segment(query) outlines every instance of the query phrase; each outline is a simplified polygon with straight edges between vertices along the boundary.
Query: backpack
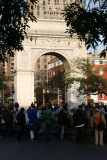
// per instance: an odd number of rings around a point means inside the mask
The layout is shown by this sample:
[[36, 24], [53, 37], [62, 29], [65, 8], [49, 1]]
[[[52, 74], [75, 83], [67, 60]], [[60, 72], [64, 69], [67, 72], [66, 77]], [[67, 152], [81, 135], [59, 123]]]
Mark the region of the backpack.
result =
[[[100, 115], [98, 118], [94, 116], [93, 117], [94, 123], [96, 127], [98, 126], [100, 119]], [[99, 114], [100, 114], [100, 113], [99, 112]]]

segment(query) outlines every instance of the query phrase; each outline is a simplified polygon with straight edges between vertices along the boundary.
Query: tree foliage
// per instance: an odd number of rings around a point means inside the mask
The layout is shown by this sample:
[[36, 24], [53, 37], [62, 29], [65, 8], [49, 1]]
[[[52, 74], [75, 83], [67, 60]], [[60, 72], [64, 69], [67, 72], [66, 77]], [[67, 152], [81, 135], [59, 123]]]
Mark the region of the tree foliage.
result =
[[[74, 83], [80, 84], [78, 88], [77, 89], [78, 93], [84, 95], [96, 95], [100, 93], [102, 93], [106, 95], [107, 95], [107, 80], [100, 76], [98, 74], [99, 69], [95, 71], [93, 71], [93, 68], [90, 63], [88, 59], [87, 61], [84, 59], [79, 59], [74, 62], [75, 64], [75, 69], [68, 72], [67, 73], [65, 76], [66, 77], [66, 81], [70, 84], [76, 84]], [[71, 72], [76, 73], [76, 76], [74, 73], [71, 77], [69, 76]], [[83, 74], [82, 75], [81, 77], [79, 73]]]
[[4, 91], [4, 95], [5, 99], [10, 97], [11, 96], [11, 92], [12, 88], [11, 90], [11, 84], [10, 84], [12, 77], [8, 76], [5, 75], [4, 72], [3, 66], [1, 62], [0, 67], [0, 91], [2, 97], [3, 95], [2, 94]]
[[[72, 37], [76, 33], [79, 39], [79, 40], [84, 41], [87, 47], [88, 50], [90, 47], [95, 49], [98, 45], [102, 43], [105, 46], [107, 43], [107, 1], [105, 0], [90, 0], [87, 2], [88, 1], [84, 1], [84, 7], [75, 2], [75, 3], [70, 4], [65, 7], [64, 14], [65, 20], [68, 28], [67, 31], [70, 35]], [[106, 53], [105, 50], [104, 50], [102, 55], [105, 56]], [[102, 40], [101, 38], [102, 36]]]
[[[23, 50], [23, 46], [22, 43], [24, 39], [24, 37], [27, 33], [26, 30], [28, 26], [29, 28], [28, 24], [29, 20], [36, 21], [36, 17], [30, 12], [29, 4], [28, 1], [24, 0], [0, 0], [0, 61], [3, 61], [3, 63], [6, 59], [6, 54], [10, 55], [8, 56], [13, 56], [14, 54], [14, 50]], [[33, 4], [36, 3], [36, 0], [31, 0], [29, 1]]]

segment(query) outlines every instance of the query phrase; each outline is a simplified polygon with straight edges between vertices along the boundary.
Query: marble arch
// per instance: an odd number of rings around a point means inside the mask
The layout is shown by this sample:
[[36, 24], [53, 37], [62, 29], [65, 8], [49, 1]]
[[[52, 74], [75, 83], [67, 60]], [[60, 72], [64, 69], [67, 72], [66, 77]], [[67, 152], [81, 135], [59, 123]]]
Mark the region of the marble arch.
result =
[[[41, 19], [36, 23], [34, 23], [30, 22], [30, 28], [28, 31], [28, 35], [25, 39], [23, 43], [24, 49], [23, 51], [15, 52], [14, 69], [14, 88], [15, 90], [14, 101], [17, 101], [19, 103], [20, 107], [23, 107], [28, 108], [30, 105], [34, 100], [34, 66], [36, 62], [36, 61], [40, 56], [45, 54], [50, 55], [50, 54], [54, 55], [58, 57], [65, 63], [71, 64], [70, 63], [70, 61], [75, 58], [80, 57], [86, 58], [87, 57], [86, 48], [84, 44], [80, 44], [80, 43], [76, 36], [72, 37], [72, 38], [67, 34], [65, 32], [66, 26], [64, 21], [60, 20], [47, 20]], [[73, 88], [68, 91], [68, 104], [70, 108], [78, 105], [78, 103], [81, 103], [85, 101], [87, 99], [82, 96], [78, 98], [77, 95], [76, 90], [76, 86], [73, 87]]]

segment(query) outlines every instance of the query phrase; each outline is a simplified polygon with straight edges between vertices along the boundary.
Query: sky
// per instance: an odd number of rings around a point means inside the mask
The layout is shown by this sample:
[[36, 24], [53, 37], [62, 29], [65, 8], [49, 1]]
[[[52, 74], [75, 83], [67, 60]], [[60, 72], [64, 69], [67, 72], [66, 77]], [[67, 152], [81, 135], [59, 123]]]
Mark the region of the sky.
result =
[[[100, 52], [101, 54], [102, 50], [106, 49], [106, 47], [102, 45], [99, 44], [98, 48], [97, 46], [96, 48], [99, 54]], [[94, 49], [93, 48], [89, 48], [87, 51], [88, 53], [92, 52], [90, 53], [94, 54]]]

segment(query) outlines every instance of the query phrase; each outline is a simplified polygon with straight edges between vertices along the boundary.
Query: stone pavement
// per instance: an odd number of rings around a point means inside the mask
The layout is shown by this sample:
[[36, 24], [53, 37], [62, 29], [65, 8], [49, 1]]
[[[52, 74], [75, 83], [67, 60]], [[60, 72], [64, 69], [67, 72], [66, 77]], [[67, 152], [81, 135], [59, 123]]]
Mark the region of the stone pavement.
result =
[[17, 142], [17, 133], [16, 133], [10, 138], [1, 138], [0, 141], [0, 160], [101, 160], [101, 159], [105, 160], [107, 157], [107, 144], [106, 144], [103, 146], [96, 146], [93, 144], [77, 144], [69, 139], [65, 138], [66, 139], [62, 141], [58, 140], [53, 134], [53, 143], [49, 145], [46, 144], [45, 139], [45, 135], [37, 135], [36, 133], [35, 142], [30, 142], [28, 134], [25, 134], [22, 142]]

